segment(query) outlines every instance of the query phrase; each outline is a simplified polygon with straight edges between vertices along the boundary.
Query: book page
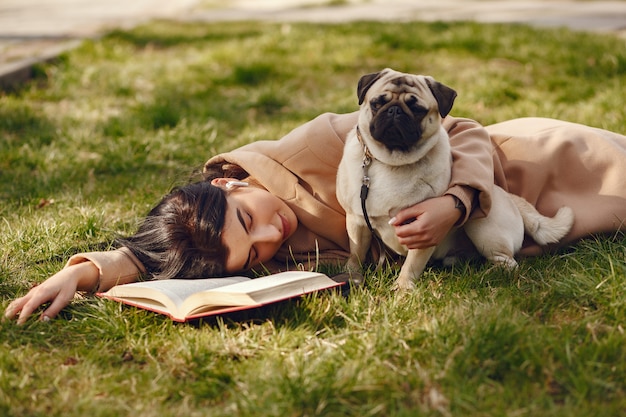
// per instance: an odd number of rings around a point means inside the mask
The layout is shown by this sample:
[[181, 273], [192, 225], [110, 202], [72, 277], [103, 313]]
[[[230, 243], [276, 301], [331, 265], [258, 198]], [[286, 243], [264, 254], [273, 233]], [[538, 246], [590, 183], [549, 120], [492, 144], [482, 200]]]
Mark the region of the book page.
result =
[[213, 292], [220, 293], [233, 293], [254, 294], [267, 289], [278, 289], [287, 286], [292, 283], [296, 283], [312, 280], [310, 279], [321, 277], [322, 279], [326, 278], [323, 274], [315, 272], [301, 271], [289, 271], [252, 279], [249, 283], [233, 285], [222, 288], [215, 288]]
[[263, 304], [270, 302], [284, 299], [314, 291], [341, 285], [325, 275], [317, 272], [295, 271], [289, 271], [253, 279], [252, 280], [197, 293], [191, 296], [180, 306], [180, 310], [186, 314], [196, 313], [200, 310], [205, 310], [219, 306], [239, 306]]
[[192, 294], [250, 280], [250, 278], [239, 276], [233, 277], [216, 278], [200, 279], [175, 279], [147, 281], [121, 285], [109, 290], [106, 294], [111, 296], [124, 297], [142, 298], [153, 296], [153, 291], [155, 290], [164, 294], [177, 306], [181, 305], [184, 300]]

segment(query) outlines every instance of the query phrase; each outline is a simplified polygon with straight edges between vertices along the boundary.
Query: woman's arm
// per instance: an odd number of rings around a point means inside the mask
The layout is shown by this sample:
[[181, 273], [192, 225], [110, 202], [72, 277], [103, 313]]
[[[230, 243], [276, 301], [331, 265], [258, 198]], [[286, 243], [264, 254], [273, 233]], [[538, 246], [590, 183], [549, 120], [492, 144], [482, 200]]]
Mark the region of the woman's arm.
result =
[[38, 308], [47, 303], [51, 304], [40, 314], [40, 319], [47, 320], [54, 317], [73, 300], [77, 291], [94, 292], [107, 290], [115, 285], [128, 283], [136, 281], [143, 272], [143, 267], [127, 248], [123, 248], [105, 252], [96, 252], [74, 255], [63, 269], [29, 291], [25, 296], [15, 299], [6, 309], [4, 317], [9, 319], [16, 318], [19, 324], [24, 323]]
[[84, 262], [64, 268], [39, 285], [35, 286], [24, 296], [16, 299], [10, 303], [5, 312], [5, 318], [11, 319], [17, 317], [18, 324], [23, 324], [33, 313], [38, 308], [44, 304], [50, 302], [50, 305], [41, 313], [40, 320], [48, 320], [54, 317], [66, 306], [73, 300], [76, 291], [89, 291], [96, 287], [98, 282], [99, 272], [98, 268], [91, 262]]
[[470, 216], [485, 216], [491, 207], [491, 189], [494, 183], [493, 148], [488, 132], [479, 124], [473, 120], [448, 117], [443, 121], [443, 126], [449, 133], [453, 161], [452, 176], [448, 191], [442, 196], [427, 200], [402, 210], [389, 223], [395, 226], [399, 242], [411, 249], [421, 249], [439, 244], [453, 227], [464, 224]]
[[491, 206], [491, 195], [494, 182], [494, 163], [493, 158], [494, 148], [489, 134], [485, 128], [474, 120], [448, 116], [444, 120], [442, 125], [449, 133], [452, 157], [452, 176], [449, 188], [446, 194], [450, 194], [460, 199], [466, 210], [465, 218], [461, 219], [460, 224], [464, 224], [469, 217], [484, 217], [489, 213]]

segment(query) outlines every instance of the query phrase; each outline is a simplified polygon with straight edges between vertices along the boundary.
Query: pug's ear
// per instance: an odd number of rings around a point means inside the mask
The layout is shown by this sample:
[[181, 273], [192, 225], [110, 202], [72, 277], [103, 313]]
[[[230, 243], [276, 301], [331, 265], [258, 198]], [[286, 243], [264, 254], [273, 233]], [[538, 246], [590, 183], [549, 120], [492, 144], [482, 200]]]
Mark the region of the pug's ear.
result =
[[431, 77], [427, 77], [426, 82], [432, 93], [437, 101], [440, 115], [443, 117], [447, 116], [451, 110], [453, 106], [454, 101], [457, 95], [456, 91], [449, 87], [435, 80]]
[[361, 77], [358, 83], [357, 91], [358, 101], [359, 106], [363, 103], [366, 94], [369, 89], [382, 75], [382, 71], [374, 73], [368, 74]]

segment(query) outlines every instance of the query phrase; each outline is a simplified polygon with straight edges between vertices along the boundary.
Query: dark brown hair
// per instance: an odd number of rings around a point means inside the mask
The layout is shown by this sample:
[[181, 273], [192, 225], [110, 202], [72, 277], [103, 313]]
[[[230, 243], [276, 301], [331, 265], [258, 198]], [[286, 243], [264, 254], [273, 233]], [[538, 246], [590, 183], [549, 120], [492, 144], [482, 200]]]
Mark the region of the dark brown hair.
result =
[[117, 239], [118, 244], [128, 247], [147, 269], [148, 278], [160, 279], [179, 278], [195, 278], [221, 276], [225, 273], [224, 266], [228, 253], [221, 241], [221, 234], [224, 224], [226, 208], [226, 195], [225, 191], [207, 181], [200, 181], [175, 188], [154, 207], [143, 221], [135, 234], [127, 238]]

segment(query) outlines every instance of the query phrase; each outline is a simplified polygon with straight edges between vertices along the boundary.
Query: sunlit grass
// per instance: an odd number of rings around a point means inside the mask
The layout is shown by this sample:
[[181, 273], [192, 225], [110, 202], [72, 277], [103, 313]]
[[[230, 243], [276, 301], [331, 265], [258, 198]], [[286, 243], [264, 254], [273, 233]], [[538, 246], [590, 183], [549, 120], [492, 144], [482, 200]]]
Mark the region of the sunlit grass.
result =
[[[19, 327], [10, 322], [0, 323], [0, 415], [21, 416], [335, 415], [618, 416], [626, 409], [626, 297], [626, 239], [620, 235], [587, 240], [557, 255], [523, 260], [515, 274], [471, 261], [450, 269], [429, 268], [413, 294], [395, 294], [390, 288], [396, 271], [391, 267], [369, 274], [366, 287], [354, 290], [348, 297], [328, 292], [271, 307], [253, 314], [180, 326], [160, 316], [92, 298], [77, 301], [49, 324], [33, 321]], [[625, 132], [626, 50], [623, 39], [554, 29], [539, 30], [517, 25], [480, 25], [472, 23], [354, 23], [337, 25], [240, 23], [187, 25], [162, 21], [88, 42], [55, 62], [38, 68], [38, 78], [15, 93], [0, 95], [0, 276], [1, 307], [59, 269], [73, 252], [107, 249], [117, 234], [130, 234], [151, 206], [174, 185], [183, 183], [209, 156], [255, 140], [275, 139], [322, 112], [356, 111], [356, 84], [360, 75], [387, 67], [431, 75], [459, 91], [453, 114], [489, 123], [522, 116], [554, 117]]]

